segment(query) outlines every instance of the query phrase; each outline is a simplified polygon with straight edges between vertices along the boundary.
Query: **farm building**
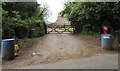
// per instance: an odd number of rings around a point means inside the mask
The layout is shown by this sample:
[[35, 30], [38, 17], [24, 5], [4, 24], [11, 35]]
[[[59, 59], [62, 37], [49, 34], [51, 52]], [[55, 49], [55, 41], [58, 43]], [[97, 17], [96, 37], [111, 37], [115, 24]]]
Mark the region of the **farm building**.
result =
[[69, 21], [65, 18], [63, 17], [58, 16], [58, 18], [55, 23], [49, 24], [46, 25], [70, 25]]

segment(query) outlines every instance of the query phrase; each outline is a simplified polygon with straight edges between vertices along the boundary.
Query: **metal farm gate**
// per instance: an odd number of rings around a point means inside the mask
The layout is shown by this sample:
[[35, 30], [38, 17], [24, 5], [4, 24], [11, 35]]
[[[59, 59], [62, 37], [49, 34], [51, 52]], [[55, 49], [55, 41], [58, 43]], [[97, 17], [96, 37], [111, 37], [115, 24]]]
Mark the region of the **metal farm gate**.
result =
[[[72, 28], [71, 25], [57, 25], [53, 24], [55, 25], [48, 25], [46, 26], [47, 30], [47, 32], [48, 34], [52, 32], [57, 32], [55, 33], [61, 34], [67, 31], [69, 31], [70, 28]], [[60, 30], [60, 28], [64, 28], [64, 30]]]

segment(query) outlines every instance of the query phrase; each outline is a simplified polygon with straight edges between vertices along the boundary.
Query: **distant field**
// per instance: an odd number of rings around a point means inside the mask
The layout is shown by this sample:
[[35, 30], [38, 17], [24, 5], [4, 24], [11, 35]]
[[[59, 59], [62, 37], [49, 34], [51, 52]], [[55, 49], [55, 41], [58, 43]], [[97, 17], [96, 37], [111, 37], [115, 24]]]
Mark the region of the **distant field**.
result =
[[[60, 30], [64, 30], [67, 32], [73, 32], [73, 28], [59, 28]], [[67, 30], [65, 30], [65, 29], [66, 29]]]

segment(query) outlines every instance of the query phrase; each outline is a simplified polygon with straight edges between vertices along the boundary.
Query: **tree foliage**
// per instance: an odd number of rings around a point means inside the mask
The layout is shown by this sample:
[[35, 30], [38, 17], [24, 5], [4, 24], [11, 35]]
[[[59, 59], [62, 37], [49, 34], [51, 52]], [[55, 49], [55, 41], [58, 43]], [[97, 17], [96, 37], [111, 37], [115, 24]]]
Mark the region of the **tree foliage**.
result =
[[67, 17], [68, 19], [72, 24], [75, 30], [75, 33], [80, 33], [81, 31], [88, 32], [100, 33], [102, 29], [102, 26], [107, 25], [107, 26], [111, 26], [112, 27], [114, 32], [118, 32], [116, 31], [120, 30], [120, 4], [119, 2], [68, 2], [66, 3], [65, 4], [65, 8], [62, 12], [61, 10], [61, 14], [60, 12], [61, 16]]
[[30, 3], [26, 2], [28, 3], [23, 2], [25, 3], [18, 3], [20, 2], [15, 3], [14, 1], [14, 3], [10, 2], [10, 3], [8, 2], [6, 3], [4, 3], [2, 7], [2, 28], [3, 32], [2, 37], [3, 39], [8, 38], [18, 38], [33, 37], [37, 37], [42, 35], [45, 34], [45, 23], [44, 18], [46, 15], [45, 10], [42, 10], [46, 8], [43, 8], [39, 7], [40, 5], [36, 3], [31, 2], [33, 3], [28, 2]]

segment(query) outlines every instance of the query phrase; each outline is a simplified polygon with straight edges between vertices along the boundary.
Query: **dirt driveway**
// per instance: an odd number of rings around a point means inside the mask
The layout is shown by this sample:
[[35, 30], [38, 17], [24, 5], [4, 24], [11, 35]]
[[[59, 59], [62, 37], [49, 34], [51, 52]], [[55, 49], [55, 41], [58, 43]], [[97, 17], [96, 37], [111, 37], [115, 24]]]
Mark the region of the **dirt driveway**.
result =
[[42, 37], [38, 38], [37, 37], [37, 42], [32, 46], [19, 56], [14, 59], [15, 60], [9, 61], [5, 61], [1, 62], [3, 63], [3, 68], [9, 68], [20, 67], [39, 64], [44, 64], [54, 62], [58, 62], [64, 60], [76, 58], [80, 58], [94, 56], [92, 55], [98, 54], [109, 53], [113, 53], [111, 52], [104, 51], [97, 47], [92, 44], [86, 42], [82, 40], [80, 36], [76, 36], [72, 34], [48, 34]]

